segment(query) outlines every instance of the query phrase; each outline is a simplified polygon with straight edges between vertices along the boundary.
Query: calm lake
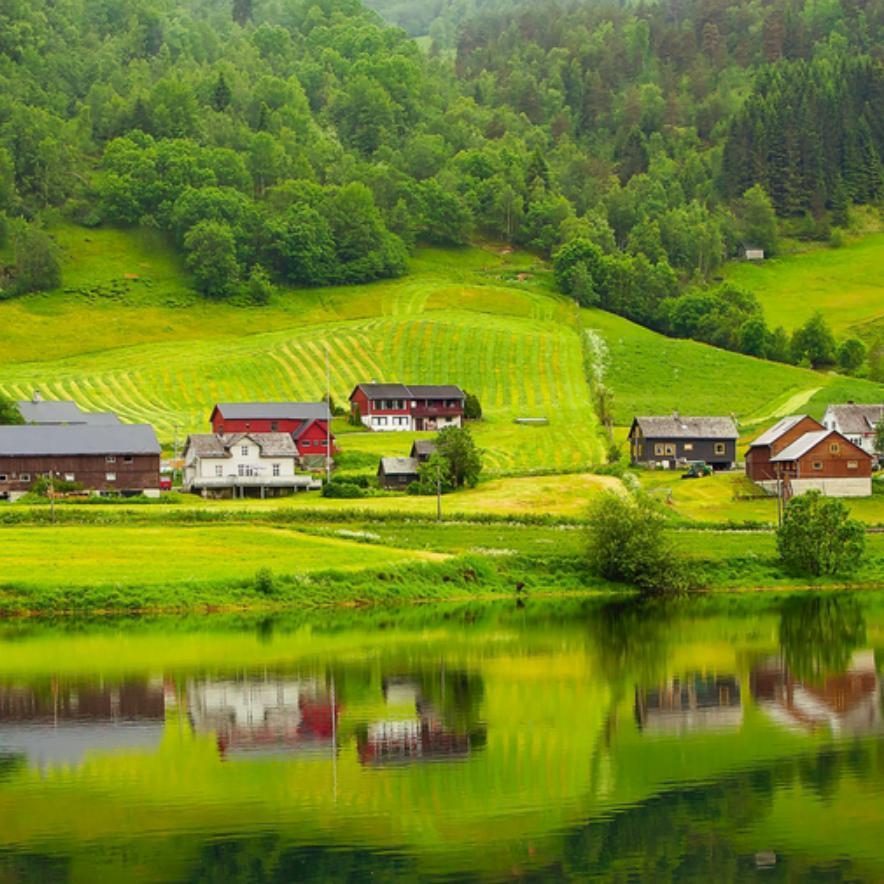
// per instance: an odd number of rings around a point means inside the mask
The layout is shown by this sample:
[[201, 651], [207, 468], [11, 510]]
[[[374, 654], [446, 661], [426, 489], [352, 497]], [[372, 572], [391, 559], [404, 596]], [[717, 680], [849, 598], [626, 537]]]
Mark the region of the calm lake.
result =
[[530, 880], [883, 881], [884, 870], [884, 594], [702, 599], [663, 607], [597, 600], [429, 607], [398, 611], [345, 611], [264, 619], [219, 617], [0, 625], [0, 882], [10, 882]]

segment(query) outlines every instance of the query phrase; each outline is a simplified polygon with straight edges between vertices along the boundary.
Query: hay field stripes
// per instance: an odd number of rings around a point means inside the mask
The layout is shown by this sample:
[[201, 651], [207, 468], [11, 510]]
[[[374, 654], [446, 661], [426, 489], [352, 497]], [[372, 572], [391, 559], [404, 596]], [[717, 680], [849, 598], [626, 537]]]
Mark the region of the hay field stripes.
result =
[[[20, 364], [0, 367], [0, 390], [10, 396], [27, 399], [35, 388], [49, 396], [74, 399], [88, 409], [116, 411], [127, 421], [152, 423], [165, 443], [188, 432], [206, 431], [210, 407], [217, 400], [319, 399], [325, 393], [326, 345], [330, 355], [332, 394], [343, 403], [357, 382], [374, 378], [418, 382], [454, 382], [479, 395], [489, 419], [477, 432], [486, 451], [489, 472], [578, 467], [600, 460], [601, 448], [583, 374], [579, 339], [567, 324], [511, 316], [490, 317], [468, 311], [436, 310], [429, 312], [309, 326], [229, 339], [142, 345], [48, 363]], [[552, 426], [528, 433], [511, 422], [517, 416], [547, 416]]]

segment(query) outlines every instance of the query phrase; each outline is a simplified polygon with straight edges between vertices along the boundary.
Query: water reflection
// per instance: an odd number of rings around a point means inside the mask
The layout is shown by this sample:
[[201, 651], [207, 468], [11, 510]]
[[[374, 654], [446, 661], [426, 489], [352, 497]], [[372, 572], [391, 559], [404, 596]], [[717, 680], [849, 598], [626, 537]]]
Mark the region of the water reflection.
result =
[[635, 710], [636, 718], [642, 730], [649, 733], [682, 733], [712, 728], [736, 728], [743, 722], [743, 713], [739, 683], [734, 676], [707, 676], [698, 673], [685, 677], [674, 677], [654, 688], [637, 688]]
[[84, 680], [53, 680], [44, 683], [0, 685], [0, 751], [19, 755], [38, 767], [55, 764], [79, 764], [90, 751], [117, 751], [154, 748], [160, 744], [164, 732], [165, 705], [164, 687], [161, 679], [107, 683]]
[[884, 737], [881, 670], [884, 665], [884, 596], [697, 601], [668, 605], [575, 601], [553, 606], [470, 606], [446, 612], [334, 614], [325, 619], [105, 625], [69, 632], [19, 626], [13, 640], [0, 635], [0, 881], [63, 880], [191, 881], [378, 880], [748, 880], [760, 873], [777, 880], [884, 881]]
[[188, 682], [186, 694], [189, 721], [197, 734], [209, 733], [214, 734], [220, 754], [227, 757], [242, 753], [312, 750], [331, 745], [334, 736], [338, 710], [328, 694], [314, 682], [268, 676], [261, 679], [254, 678], [193, 680]]

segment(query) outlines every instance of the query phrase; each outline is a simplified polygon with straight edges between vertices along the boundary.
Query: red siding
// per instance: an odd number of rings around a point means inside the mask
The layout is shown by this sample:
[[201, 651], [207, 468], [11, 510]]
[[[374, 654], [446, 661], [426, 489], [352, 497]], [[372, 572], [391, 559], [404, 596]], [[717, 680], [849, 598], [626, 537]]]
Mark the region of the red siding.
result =
[[[317, 420], [312, 423], [296, 440], [297, 447], [300, 455], [325, 455], [327, 448], [327, 432], [326, 421]], [[331, 441], [332, 449], [332, 453], [336, 452], [334, 435], [332, 435]]]
[[810, 417], [805, 417], [794, 426], [784, 433], [769, 446], [750, 447], [746, 455], [746, 468], [747, 476], [754, 481], [771, 481], [776, 480], [776, 474], [770, 459], [807, 433], [824, 429], [821, 423]]
[[[274, 421], [266, 419], [225, 419], [217, 409], [212, 416], [213, 431], [218, 434], [231, 433], [245, 433], [249, 432], [260, 433], [280, 432], [293, 434], [302, 426], [303, 420], [282, 419]], [[326, 440], [326, 420], [315, 420], [296, 441], [299, 453], [304, 454], [326, 454], [326, 449], [325, 445], [317, 446], [311, 443], [317, 440]], [[332, 435], [332, 453], [336, 450], [334, 433]], [[306, 446], [308, 439], [311, 444]]]

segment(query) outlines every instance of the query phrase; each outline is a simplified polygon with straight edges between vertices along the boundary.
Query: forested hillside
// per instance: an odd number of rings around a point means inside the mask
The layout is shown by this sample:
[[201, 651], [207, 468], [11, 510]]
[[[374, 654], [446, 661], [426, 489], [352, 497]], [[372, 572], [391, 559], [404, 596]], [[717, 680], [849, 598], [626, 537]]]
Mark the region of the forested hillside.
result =
[[[850, 225], [852, 206], [881, 200], [884, 145], [884, 70], [880, 55], [884, 17], [881, 2], [774, 0], [768, 4], [674, 0], [653, 5], [594, 3], [417, 2], [403, 7], [449, 24], [439, 44], [456, 46], [456, 56], [422, 49], [355, 0], [7, 0], [0, 9], [0, 238], [8, 241], [0, 286], [4, 297], [60, 285], [56, 243], [46, 233], [60, 214], [80, 225], [159, 228], [185, 258], [195, 285], [206, 295], [266, 303], [276, 286], [350, 283], [401, 275], [415, 243], [459, 245], [479, 237], [507, 241], [553, 256], [560, 286], [583, 305], [598, 305], [656, 329], [771, 358], [826, 363], [766, 323], [752, 295], [729, 287], [707, 290], [723, 261], [749, 243], [776, 254], [780, 232], [821, 240]], [[392, 4], [374, 4], [390, 16]]]

